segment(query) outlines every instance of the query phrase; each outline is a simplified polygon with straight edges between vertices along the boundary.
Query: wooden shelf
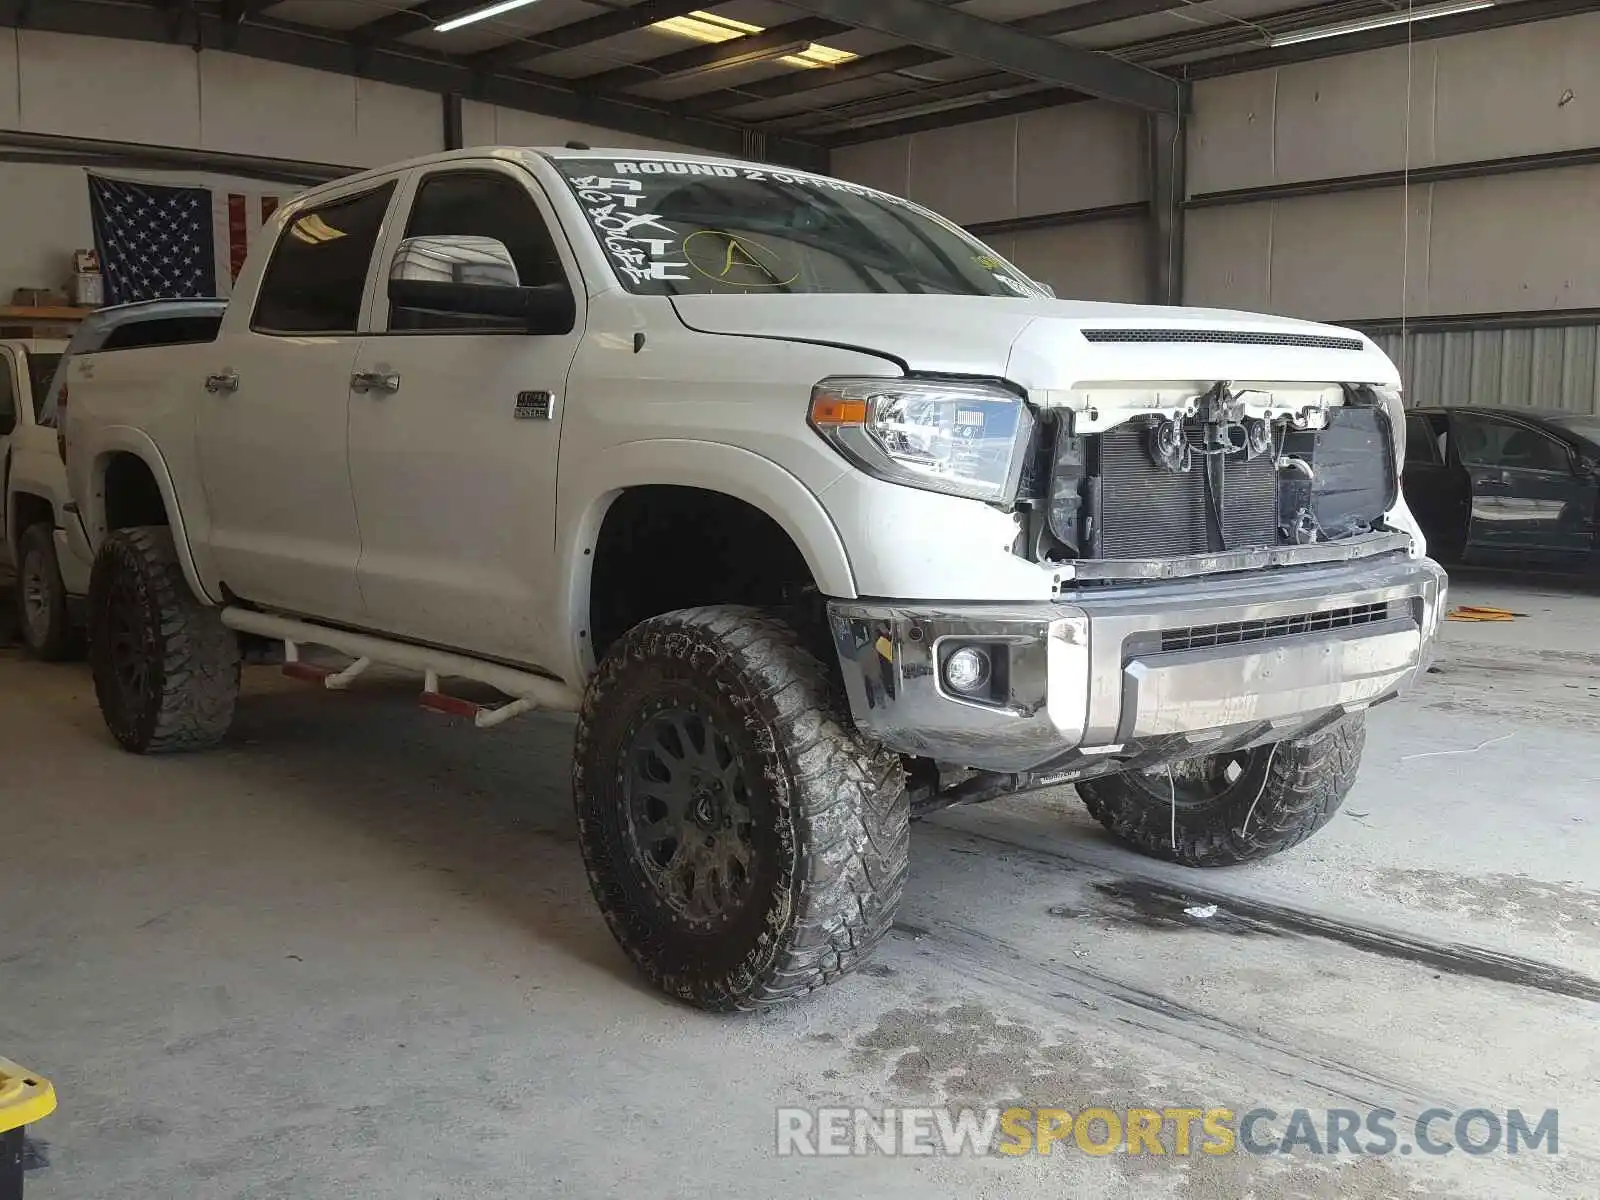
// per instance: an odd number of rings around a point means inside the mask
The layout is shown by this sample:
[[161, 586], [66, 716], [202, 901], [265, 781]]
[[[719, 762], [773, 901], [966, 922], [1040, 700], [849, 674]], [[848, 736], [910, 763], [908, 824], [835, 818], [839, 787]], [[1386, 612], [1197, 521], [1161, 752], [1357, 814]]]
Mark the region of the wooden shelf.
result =
[[30, 306], [2, 305], [0, 309], [0, 323], [61, 323], [78, 322], [97, 310], [92, 308], [65, 306], [34, 307]]

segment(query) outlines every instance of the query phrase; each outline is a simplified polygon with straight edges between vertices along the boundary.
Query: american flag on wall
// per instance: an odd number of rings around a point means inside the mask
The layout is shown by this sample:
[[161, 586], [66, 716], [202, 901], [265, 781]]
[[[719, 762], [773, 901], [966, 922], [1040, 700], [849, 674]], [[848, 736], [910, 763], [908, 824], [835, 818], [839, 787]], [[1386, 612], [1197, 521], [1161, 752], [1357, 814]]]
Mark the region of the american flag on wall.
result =
[[192, 186], [167, 186], [88, 175], [95, 241], [105, 279], [108, 305], [162, 298], [228, 296], [260, 231], [281, 202], [281, 195]]

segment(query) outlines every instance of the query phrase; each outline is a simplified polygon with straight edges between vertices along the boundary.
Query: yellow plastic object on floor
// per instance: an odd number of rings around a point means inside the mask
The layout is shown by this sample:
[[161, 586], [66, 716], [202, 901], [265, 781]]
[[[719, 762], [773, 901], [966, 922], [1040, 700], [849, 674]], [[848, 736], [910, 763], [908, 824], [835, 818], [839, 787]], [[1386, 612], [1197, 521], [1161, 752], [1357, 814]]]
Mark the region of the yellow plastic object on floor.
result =
[[57, 1104], [56, 1095], [52, 1084], [42, 1076], [4, 1058], [0, 1058], [0, 1133], [32, 1124], [53, 1112]]
[[1447, 620], [1478, 622], [1510, 622], [1520, 615], [1507, 610], [1495, 608], [1472, 606], [1456, 606], [1447, 615]]
[[23, 1168], [25, 1127], [49, 1115], [56, 1107], [56, 1097], [52, 1084], [42, 1076], [8, 1060], [0, 1057], [0, 1200], [22, 1200], [24, 1187]]

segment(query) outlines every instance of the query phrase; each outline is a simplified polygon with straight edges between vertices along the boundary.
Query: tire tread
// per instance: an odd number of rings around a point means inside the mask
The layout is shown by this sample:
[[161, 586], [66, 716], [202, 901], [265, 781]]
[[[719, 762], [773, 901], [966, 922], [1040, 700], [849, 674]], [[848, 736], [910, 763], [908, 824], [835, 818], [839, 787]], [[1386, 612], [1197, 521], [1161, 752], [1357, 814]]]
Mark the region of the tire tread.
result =
[[[808, 648], [794, 627], [762, 610], [740, 606], [717, 606], [673, 613], [646, 621], [627, 634], [605, 659], [587, 691], [579, 720], [573, 775], [580, 833], [593, 891], [610, 928], [634, 962], [661, 989], [712, 1010], [753, 1009], [788, 1002], [837, 979], [856, 967], [889, 930], [909, 871], [909, 815], [903, 774], [898, 757], [863, 740], [851, 724], [831, 672]], [[789, 885], [790, 903], [755, 971], [739, 979], [664, 973], [622, 905], [622, 892], [610, 877], [617, 868], [598, 841], [594, 791], [590, 786], [593, 726], [624, 672], [637, 662], [663, 655], [686, 662], [699, 672], [743, 680], [748, 711], [761, 715], [746, 726], [764, 741], [766, 728], [786, 779], [775, 789], [794, 826], [796, 872]]]
[[[208, 749], [221, 741], [231, 727], [240, 681], [240, 654], [237, 636], [223, 624], [218, 610], [197, 601], [183, 573], [170, 529], [156, 525], [119, 530], [108, 537], [96, 558], [91, 585], [91, 649], [97, 693], [109, 727], [125, 748], [139, 754], [177, 753]], [[103, 644], [106, 630], [94, 628], [101, 621], [103, 601], [94, 599], [110, 584], [112, 571], [136, 571], [156, 627], [161, 661], [154, 666], [160, 692], [153, 717], [147, 712], [133, 729], [115, 720], [107, 707], [116, 703]]]
[[1145, 855], [1194, 867], [1228, 866], [1267, 858], [1304, 842], [1331, 821], [1354, 783], [1365, 742], [1365, 717], [1357, 713], [1307, 737], [1276, 743], [1261, 791], [1242, 815], [1235, 803], [1178, 811], [1176, 846], [1172, 840], [1172, 815], [1166, 805], [1152, 802], [1149, 796], [1116, 775], [1079, 782], [1076, 787], [1089, 813], [1115, 836]]

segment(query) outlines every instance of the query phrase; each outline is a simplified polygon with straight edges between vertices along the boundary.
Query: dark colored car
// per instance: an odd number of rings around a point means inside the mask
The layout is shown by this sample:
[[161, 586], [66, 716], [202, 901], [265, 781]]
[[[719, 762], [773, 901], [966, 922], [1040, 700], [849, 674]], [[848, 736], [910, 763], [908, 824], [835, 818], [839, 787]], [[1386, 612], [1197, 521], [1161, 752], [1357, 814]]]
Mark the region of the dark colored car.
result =
[[1430, 554], [1442, 561], [1576, 571], [1595, 564], [1600, 512], [1600, 416], [1567, 412], [1480, 407], [1445, 407], [1414, 409], [1408, 413], [1406, 462], [1403, 477], [1404, 497], [1428, 538]]

